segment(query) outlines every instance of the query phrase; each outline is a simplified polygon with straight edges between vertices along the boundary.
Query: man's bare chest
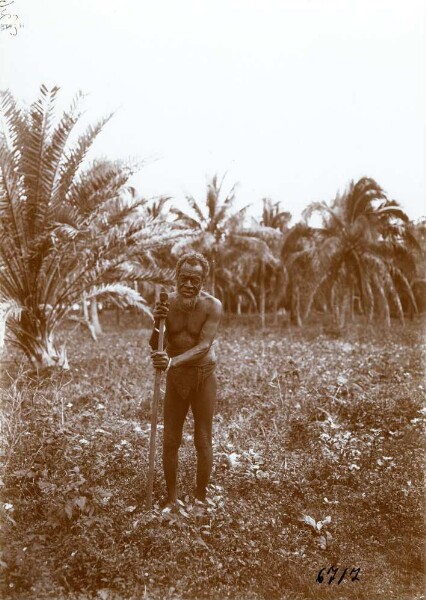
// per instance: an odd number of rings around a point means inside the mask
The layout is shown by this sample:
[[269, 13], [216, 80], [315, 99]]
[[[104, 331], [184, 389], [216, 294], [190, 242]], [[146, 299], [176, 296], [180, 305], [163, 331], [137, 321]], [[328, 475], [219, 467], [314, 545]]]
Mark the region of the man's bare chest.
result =
[[190, 312], [185, 312], [175, 307], [171, 307], [169, 313], [167, 320], [167, 329], [169, 336], [175, 336], [184, 333], [191, 335], [191, 337], [198, 337], [207, 317], [206, 311], [202, 310], [202, 308], [196, 308]]

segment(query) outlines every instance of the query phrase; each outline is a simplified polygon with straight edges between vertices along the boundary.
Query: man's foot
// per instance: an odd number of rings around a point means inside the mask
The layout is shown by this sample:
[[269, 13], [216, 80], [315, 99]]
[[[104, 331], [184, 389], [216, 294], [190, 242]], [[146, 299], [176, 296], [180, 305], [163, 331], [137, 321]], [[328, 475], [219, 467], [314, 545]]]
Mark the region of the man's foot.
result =
[[197, 491], [197, 489], [194, 493], [195, 499], [195, 500], [205, 504], [206, 501], [206, 492], [205, 490], [201, 491]]
[[175, 499], [174, 499], [165, 498], [160, 501], [159, 506], [162, 511], [170, 512], [175, 508], [177, 504], [177, 500]]

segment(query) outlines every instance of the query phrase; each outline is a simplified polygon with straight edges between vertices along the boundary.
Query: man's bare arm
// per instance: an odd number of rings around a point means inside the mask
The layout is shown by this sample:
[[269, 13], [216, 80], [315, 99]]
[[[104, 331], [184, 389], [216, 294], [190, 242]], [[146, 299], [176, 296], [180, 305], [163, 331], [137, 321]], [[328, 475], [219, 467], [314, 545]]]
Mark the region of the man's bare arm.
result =
[[[152, 350], [155, 351], [158, 349], [159, 331], [157, 330], [159, 329], [154, 326], [149, 342], [149, 344]], [[163, 342], [163, 347], [166, 347], [167, 343], [167, 328], [165, 328]]]
[[220, 301], [212, 297], [207, 318], [202, 328], [197, 345], [191, 348], [183, 353], [172, 358], [171, 368], [181, 366], [192, 362], [205, 356], [208, 352], [216, 336], [222, 313], [222, 305]]

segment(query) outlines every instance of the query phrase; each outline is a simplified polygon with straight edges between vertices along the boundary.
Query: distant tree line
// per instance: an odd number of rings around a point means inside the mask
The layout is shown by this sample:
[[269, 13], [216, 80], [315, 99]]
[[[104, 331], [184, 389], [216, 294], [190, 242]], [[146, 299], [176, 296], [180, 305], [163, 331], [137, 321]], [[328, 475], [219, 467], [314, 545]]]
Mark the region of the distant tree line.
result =
[[[96, 301], [113, 302], [120, 307], [132, 306], [150, 315], [148, 304], [159, 285], [172, 286], [176, 256], [192, 248], [204, 253], [210, 264], [209, 290], [222, 300], [226, 313], [258, 313], [260, 325], [265, 326], [265, 315], [271, 312], [276, 323], [280, 309], [288, 312], [293, 323], [302, 326], [314, 308], [331, 314], [340, 328], [358, 312], [369, 322], [380, 318], [389, 326], [393, 315], [401, 319], [424, 308], [426, 220], [413, 223], [395, 200], [391, 200], [373, 178], [363, 177], [329, 202], [314, 202], [304, 210], [302, 222], [290, 226], [291, 214], [281, 208], [281, 203], [264, 198], [257, 218], [247, 216], [248, 206], [235, 210], [235, 186], [225, 191], [225, 177], [214, 175], [207, 185], [206, 198], [201, 202], [188, 195], [186, 210], [177, 209], [171, 198], [144, 199], [128, 182], [141, 165], [105, 159], [88, 161], [87, 153], [110, 117], [102, 119], [76, 136], [76, 127], [80, 120], [80, 93], [68, 108], [58, 119], [54, 116], [58, 89], [41, 86], [38, 98], [26, 109], [7, 91], [2, 94], [0, 107], [3, 129], [0, 139], [0, 306], [11, 341], [22, 349], [36, 369], [53, 366], [67, 367], [66, 351], [55, 344], [55, 330], [77, 304], [83, 307], [81, 318], [95, 338], [100, 329]], [[314, 228], [308, 224], [312, 214], [322, 215], [322, 226]]]

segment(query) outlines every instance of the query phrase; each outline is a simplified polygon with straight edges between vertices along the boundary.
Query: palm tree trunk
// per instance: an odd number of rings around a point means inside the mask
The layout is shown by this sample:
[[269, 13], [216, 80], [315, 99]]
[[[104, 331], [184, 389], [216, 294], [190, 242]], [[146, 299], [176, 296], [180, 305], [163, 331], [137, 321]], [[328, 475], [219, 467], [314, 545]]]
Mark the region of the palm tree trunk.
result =
[[4, 308], [0, 303], [0, 360], [2, 355], [4, 347], [4, 342], [6, 326], [6, 320], [7, 316], [6, 308]]
[[263, 330], [265, 326], [265, 273], [264, 262], [262, 259], [260, 262], [259, 277], [260, 281], [259, 282], [260, 287], [259, 298], [260, 317], [261, 321], [261, 326]]
[[348, 305], [349, 295], [348, 290], [344, 291], [342, 300], [340, 308], [339, 315], [338, 324], [339, 330], [342, 330], [345, 326], [346, 322], [346, 318], [348, 311]]
[[96, 298], [91, 298], [90, 305], [90, 309], [91, 323], [94, 331], [96, 335], [102, 334], [102, 330], [99, 319], [98, 308]]
[[303, 324], [300, 312], [300, 292], [299, 288], [297, 288], [296, 293], [296, 319], [298, 327], [302, 327]]
[[19, 323], [20, 327], [16, 336], [21, 347], [36, 370], [44, 369], [50, 367], [58, 367], [66, 369], [68, 368], [66, 356], [58, 350], [54, 342], [54, 336], [53, 332], [49, 330], [46, 320], [41, 319], [39, 314], [35, 319], [32, 313], [27, 312], [23, 312]]
[[275, 276], [274, 280], [273, 291], [273, 308], [274, 319], [273, 321], [274, 325], [278, 325], [278, 314], [280, 302], [282, 300], [286, 290], [288, 282], [285, 281], [283, 275], [282, 270], [278, 269]]
[[[12, 308], [11, 303], [7, 302], [0, 302], [0, 360], [3, 354], [7, 322], [8, 316], [12, 315], [13, 318], [13, 312]], [[20, 318], [20, 316], [16, 315], [15, 314], [16, 318]]]
[[89, 323], [89, 314], [87, 304], [86, 295], [87, 294], [83, 293], [82, 300], [83, 314], [83, 318], [86, 323]]
[[[139, 293], [139, 287], [138, 282], [136, 279], [133, 283], [134, 290], [138, 293]], [[138, 313], [138, 309], [136, 307], [132, 307], [132, 313], [135, 315], [139, 314]]]
[[252, 290], [250, 288], [246, 288], [246, 292], [249, 297], [250, 301], [248, 305], [248, 313], [250, 314], [257, 313], [258, 311], [258, 307], [256, 297]]
[[241, 315], [241, 297], [239, 294], [237, 297], [237, 315]]
[[232, 314], [232, 295], [230, 290], [228, 290], [226, 294], [227, 300], [227, 312], [230, 314]]
[[291, 321], [299, 327], [303, 327], [303, 324], [300, 312], [300, 291], [298, 287], [294, 286], [292, 291], [291, 304]]
[[381, 311], [384, 316], [385, 322], [387, 327], [391, 327], [391, 322], [390, 309], [389, 304], [387, 298], [380, 281], [376, 275], [375, 279], [376, 287], [378, 293], [382, 300], [382, 302], [379, 306]]
[[86, 295], [84, 292], [82, 297], [83, 315], [83, 319], [89, 330], [92, 338], [95, 341], [97, 341], [97, 336], [92, 323], [91, 322], [89, 317], [89, 313], [87, 303]]
[[336, 327], [339, 329], [341, 326], [341, 317], [342, 305], [341, 294], [339, 294], [339, 290], [337, 289], [337, 285], [338, 284], [334, 283], [331, 289], [331, 297], [330, 299], [334, 325]]
[[278, 324], [278, 308], [279, 300], [278, 293], [276, 293], [274, 294], [273, 305], [273, 324], [276, 325]]
[[320, 287], [325, 280], [327, 276], [326, 275], [322, 277], [315, 283], [314, 283], [309, 293], [305, 311], [304, 314], [304, 320], [306, 320], [307, 319], [309, 315], [314, 301], [317, 293]]
[[211, 292], [212, 296], [216, 297], [216, 287], [215, 268], [215, 261], [216, 260], [212, 259], [211, 264]]
[[389, 329], [391, 325], [391, 321], [390, 312], [389, 306], [386, 302], [384, 305], [384, 313], [386, 325]]

